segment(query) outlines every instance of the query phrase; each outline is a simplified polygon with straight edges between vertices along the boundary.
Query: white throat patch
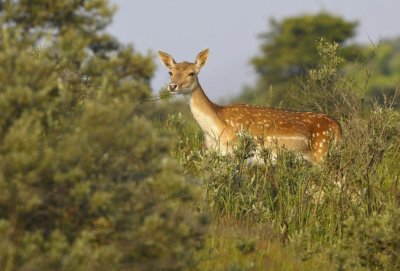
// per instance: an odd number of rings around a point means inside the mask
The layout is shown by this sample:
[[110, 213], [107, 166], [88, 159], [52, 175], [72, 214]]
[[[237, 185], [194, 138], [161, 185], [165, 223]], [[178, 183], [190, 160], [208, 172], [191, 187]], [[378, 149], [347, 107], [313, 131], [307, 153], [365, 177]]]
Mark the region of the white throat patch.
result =
[[190, 100], [190, 104], [191, 112], [205, 134], [211, 137], [217, 141], [219, 141], [219, 138], [221, 134], [221, 131], [219, 131], [218, 127], [213, 119], [205, 113], [199, 108], [193, 104], [192, 100]]

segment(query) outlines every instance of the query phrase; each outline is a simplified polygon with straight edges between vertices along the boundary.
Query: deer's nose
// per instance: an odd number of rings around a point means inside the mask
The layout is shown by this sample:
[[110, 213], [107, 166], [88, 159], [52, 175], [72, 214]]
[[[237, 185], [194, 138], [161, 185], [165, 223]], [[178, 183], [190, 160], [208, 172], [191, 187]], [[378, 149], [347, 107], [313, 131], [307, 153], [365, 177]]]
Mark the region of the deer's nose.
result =
[[175, 83], [170, 83], [169, 86], [169, 90], [172, 91], [176, 91], [177, 87], [177, 84]]

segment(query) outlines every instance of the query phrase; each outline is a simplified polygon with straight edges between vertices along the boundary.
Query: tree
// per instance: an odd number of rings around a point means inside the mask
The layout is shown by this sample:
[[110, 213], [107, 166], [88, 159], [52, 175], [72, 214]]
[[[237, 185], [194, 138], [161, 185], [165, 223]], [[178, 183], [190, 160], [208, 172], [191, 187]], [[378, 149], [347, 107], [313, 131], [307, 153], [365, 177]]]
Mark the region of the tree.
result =
[[174, 135], [157, 130], [140, 111], [138, 103], [150, 95], [149, 80], [153, 73], [154, 65], [150, 56], [143, 56], [104, 32], [104, 28], [111, 19], [113, 9], [104, 0], [66, 1], [10, 1], [2, 1], [0, 12], [1, 31], [0, 36], [0, 113], [0, 233], [0, 265], [2, 270], [128, 270], [184, 269], [193, 264], [192, 252], [199, 246], [207, 224], [206, 218], [190, 209], [196, 201], [196, 189], [186, 183], [176, 162], [170, 156]]
[[[265, 95], [270, 95], [271, 103], [275, 105], [279, 103], [285, 98], [294, 79], [306, 74], [306, 71], [317, 66], [319, 59], [316, 46], [316, 41], [322, 38], [329, 42], [335, 42], [344, 47], [343, 52], [347, 60], [357, 56], [357, 48], [354, 46], [346, 46], [346, 42], [355, 35], [356, 22], [348, 22], [339, 17], [324, 13], [320, 13], [315, 15], [307, 15], [285, 19], [280, 22], [273, 20], [270, 23], [271, 31], [261, 35], [263, 42], [261, 46], [261, 55], [254, 57], [251, 61], [259, 77], [259, 79], [254, 96], [260, 96], [265, 98]], [[273, 93], [265, 94], [269, 88]]]
[[400, 105], [399, 91], [400, 81], [398, 75], [400, 71], [400, 38], [383, 40], [375, 46], [376, 45], [367, 45], [363, 47], [364, 54], [367, 61], [360, 63], [350, 63], [345, 66], [345, 70], [349, 77], [353, 78], [359, 82], [361, 86], [361, 82], [367, 81], [367, 84], [363, 84], [364, 88], [360, 89], [357, 94], [369, 103], [371, 100], [379, 102], [381, 104], [389, 105], [390, 102], [392, 106], [399, 107]]

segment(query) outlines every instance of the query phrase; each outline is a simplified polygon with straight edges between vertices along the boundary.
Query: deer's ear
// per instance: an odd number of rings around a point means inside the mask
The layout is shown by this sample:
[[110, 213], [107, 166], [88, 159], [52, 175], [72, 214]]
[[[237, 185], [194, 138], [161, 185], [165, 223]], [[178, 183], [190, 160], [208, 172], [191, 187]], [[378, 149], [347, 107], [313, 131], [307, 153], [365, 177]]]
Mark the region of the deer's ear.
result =
[[202, 51], [197, 55], [195, 63], [197, 70], [197, 72], [199, 72], [201, 68], [205, 65], [206, 62], [208, 57], [209, 49], [207, 48]]
[[172, 56], [164, 52], [160, 51], [158, 51], [158, 52], [160, 59], [167, 68], [170, 69], [174, 67], [176, 63]]

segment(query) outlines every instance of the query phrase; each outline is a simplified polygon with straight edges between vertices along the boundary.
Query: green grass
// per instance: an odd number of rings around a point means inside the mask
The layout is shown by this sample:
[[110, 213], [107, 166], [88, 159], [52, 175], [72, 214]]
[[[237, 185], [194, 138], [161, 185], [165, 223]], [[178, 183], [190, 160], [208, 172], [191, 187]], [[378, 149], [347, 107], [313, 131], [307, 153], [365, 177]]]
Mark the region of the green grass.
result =
[[[266, 161], [261, 165], [249, 164], [245, 158], [251, 156], [255, 145], [247, 135], [240, 137], [238, 147], [231, 155], [223, 156], [218, 153], [204, 149], [203, 136], [188, 110], [178, 105], [159, 124], [160, 129], [173, 130], [179, 139], [172, 154], [182, 166], [187, 180], [200, 187], [204, 200], [197, 206], [198, 212], [208, 213], [213, 222], [204, 247], [196, 255], [199, 270], [400, 270], [400, 246], [399, 236], [400, 228], [400, 180], [400, 112], [384, 105], [375, 105], [368, 109], [361, 107], [355, 89], [360, 89], [338, 71], [338, 61], [328, 61], [337, 57], [339, 47], [321, 44], [325, 49], [320, 54], [327, 54], [320, 66], [310, 72], [302, 89], [294, 93], [304, 104], [334, 115], [342, 124], [343, 140], [330, 148], [329, 155], [323, 164], [314, 167], [293, 153], [281, 149], [276, 162], [269, 161], [269, 150], [260, 150]], [[332, 72], [326, 73], [327, 68]]]
[[[194, 180], [204, 193], [204, 203], [197, 209], [209, 212], [213, 222], [212, 229], [207, 237], [205, 246], [197, 255], [200, 270], [339, 270], [345, 265], [356, 269], [367, 270], [382, 266], [391, 267], [384, 256], [374, 258], [375, 263], [369, 262], [363, 263], [363, 255], [343, 253], [348, 250], [364, 247], [369, 237], [368, 228], [364, 227], [359, 239], [353, 240], [347, 226], [352, 221], [368, 224], [370, 217], [390, 216], [387, 211], [398, 207], [400, 195], [399, 183], [400, 169], [396, 164], [400, 159], [400, 113], [387, 108], [376, 107], [367, 117], [355, 116], [341, 121], [344, 132], [344, 139], [336, 146], [332, 146], [326, 162], [319, 166], [313, 166], [290, 152], [283, 150], [275, 163], [267, 162], [263, 165], [250, 164], [242, 158], [249, 155], [251, 143], [242, 142], [241, 147], [233, 155], [223, 156], [215, 152], [204, 150], [201, 133], [189, 114], [172, 114], [164, 124], [164, 129], [173, 129], [180, 138], [173, 155], [181, 162], [188, 180]], [[385, 237], [389, 240], [377, 253], [387, 254], [394, 249], [394, 254], [400, 253], [400, 248], [389, 245], [398, 236], [392, 232]], [[400, 224], [399, 219], [391, 222], [396, 225]]]
[[199, 270], [299, 270], [331, 270], [328, 259], [323, 255], [316, 255], [311, 258], [296, 252], [296, 248], [288, 244], [286, 245], [271, 239], [268, 232], [265, 228], [258, 227], [245, 223], [240, 223], [236, 220], [227, 218], [223, 221], [219, 221], [211, 230], [210, 234], [207, 239], [205, 247], [197, 255], [198, 266]]

